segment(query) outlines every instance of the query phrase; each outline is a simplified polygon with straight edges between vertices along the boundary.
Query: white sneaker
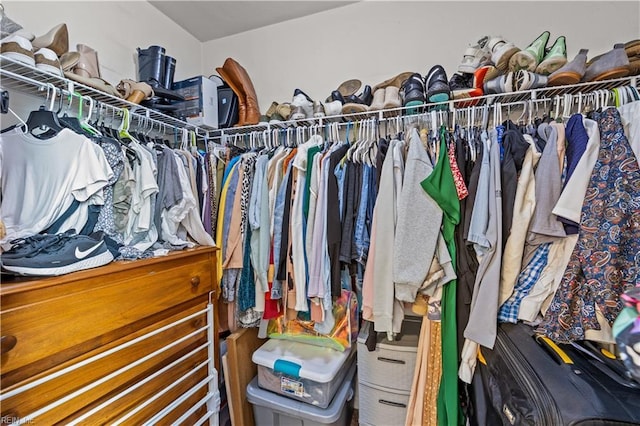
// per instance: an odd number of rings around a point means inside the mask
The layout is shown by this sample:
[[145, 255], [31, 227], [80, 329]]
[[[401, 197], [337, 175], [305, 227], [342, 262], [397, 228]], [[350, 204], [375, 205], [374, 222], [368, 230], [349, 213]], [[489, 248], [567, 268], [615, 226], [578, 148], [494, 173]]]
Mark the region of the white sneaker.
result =
[[297, 106], [301, 109], [305, 116], [305, 117], [300, 116], [301, 112], [297, 112], [298, 116], [295, 117], [292, 115], [291, 119], [300, 119], [309, 118], [313, 117], [313, 103], [308, 100], [304, 94], [299, 94], [294, 96], [291, 102], [292, 106]]
[[55, 75], [63, 76], [63, 71], [62, 73], [60, 62], [56, 53], [48, 48], [40, 48], [34, 55], [35, 59], [36, 67], [41, 70]]
[[329, 117], [334, 116], [341, 115], [342, 111], [342, 104], [340, 101], [336, 100], [331, 102], [323, 103], [325, 114], [325, 115]]
[[26, 64], [31, 66], [35, 66], [35, 60], [31, 42], [26, 38], [19, 35], [12, 34], [0, 41], [0, 53], [4, 56]]

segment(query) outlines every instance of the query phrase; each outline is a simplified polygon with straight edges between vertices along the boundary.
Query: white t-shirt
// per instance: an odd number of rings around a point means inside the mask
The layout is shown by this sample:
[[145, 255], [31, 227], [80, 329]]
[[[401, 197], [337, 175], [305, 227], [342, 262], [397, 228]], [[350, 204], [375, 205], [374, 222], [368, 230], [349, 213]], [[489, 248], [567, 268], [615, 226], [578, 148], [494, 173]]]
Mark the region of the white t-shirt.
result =
[[[0, 167], [2, 198], [0, 213], [6, 227], [7, 235], [0, 243], [6, 249], [10, 248], [8, 242], [12, 239], [34, 235], [46, 229], [52, 224], [65, 212], [75, 199], [82, 203], [88, 200], [106, 186], [113, 173], [103, 152], [95, 149], [91, 140], [68, 129], [63, 129], [51, 138], [41, 140], [19, 129], [15, 129], [0, 136]], [[80, 229], [84, 224], [81, 219], [82, 215], [77, 212], [77, 224], [72, 219], [65, 221], [65, 230], [72, 228]]]

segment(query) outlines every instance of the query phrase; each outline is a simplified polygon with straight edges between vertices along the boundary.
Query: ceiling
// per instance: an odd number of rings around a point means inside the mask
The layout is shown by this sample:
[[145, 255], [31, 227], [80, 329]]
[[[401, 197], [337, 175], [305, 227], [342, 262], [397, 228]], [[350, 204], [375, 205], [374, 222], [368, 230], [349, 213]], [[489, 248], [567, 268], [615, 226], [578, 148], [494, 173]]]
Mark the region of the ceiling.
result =
[[256, 1], [220, 1], [216, 0], [204, 1], [163, 1], [148, 1], [155, 7], [200, 41], [205, 42], [297, 18], [347, 5], [357, 1], [272, 1], [268, 0]]

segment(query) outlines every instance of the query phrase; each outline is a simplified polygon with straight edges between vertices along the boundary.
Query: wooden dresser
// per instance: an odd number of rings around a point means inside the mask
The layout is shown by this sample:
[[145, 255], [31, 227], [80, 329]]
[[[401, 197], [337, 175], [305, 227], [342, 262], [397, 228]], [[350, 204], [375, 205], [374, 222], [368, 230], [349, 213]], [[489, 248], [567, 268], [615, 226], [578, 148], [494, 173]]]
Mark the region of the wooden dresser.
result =
[[214, 290], [216, 286], [215, 248], [202, 247], [169, 254], [165, 257], [111, 264], [58, 277], [3, 282], [0, 288], [1, 373], [0, 386], [1, 424], [107, 424], [111, 425], [168, 424], [217, 424], [219, 405], [217, 370], [218, 340]]

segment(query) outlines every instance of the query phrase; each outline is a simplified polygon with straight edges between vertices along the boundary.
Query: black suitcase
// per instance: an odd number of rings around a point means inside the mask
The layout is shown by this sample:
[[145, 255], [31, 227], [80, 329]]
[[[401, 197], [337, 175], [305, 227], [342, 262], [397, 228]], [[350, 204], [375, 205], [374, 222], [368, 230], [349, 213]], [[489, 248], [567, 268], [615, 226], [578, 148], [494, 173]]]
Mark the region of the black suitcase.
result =
[[588, 342], [569, 344], [557, 344], [546, 338], [536, 338], [532, 328], [524, 324], [501, 324], [498, 329], [497, 339], [493, 350], [481, 349], [477, 366], [470, 389], [471, 408], [470, 423], [481, 426], [508, 425], [558, 426], [563, 425], [640, 425], [640, 384], [630, 379], [621, 361], [611, 354]]

